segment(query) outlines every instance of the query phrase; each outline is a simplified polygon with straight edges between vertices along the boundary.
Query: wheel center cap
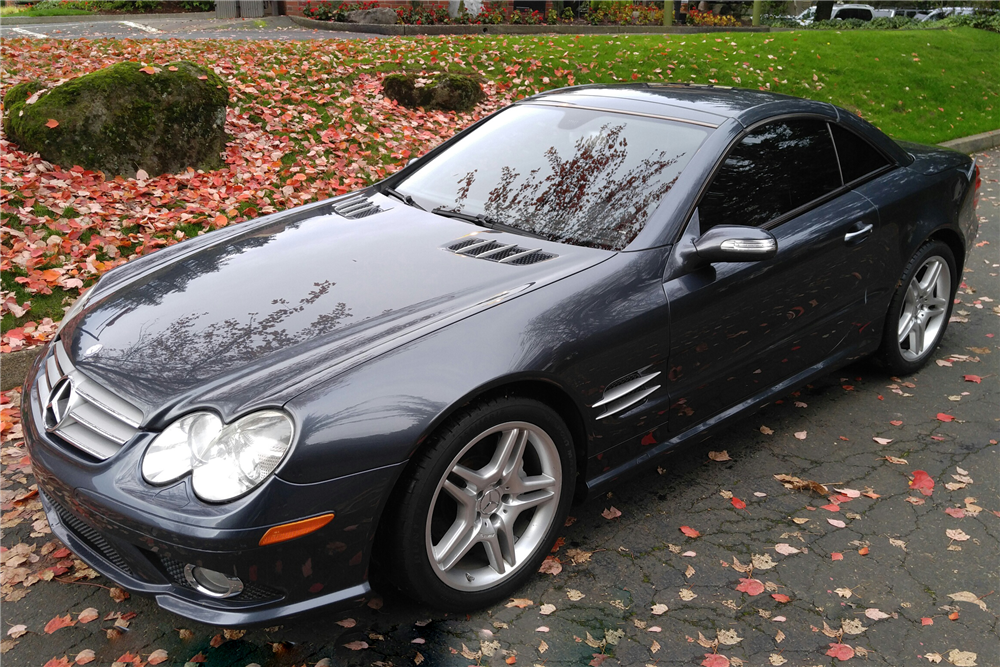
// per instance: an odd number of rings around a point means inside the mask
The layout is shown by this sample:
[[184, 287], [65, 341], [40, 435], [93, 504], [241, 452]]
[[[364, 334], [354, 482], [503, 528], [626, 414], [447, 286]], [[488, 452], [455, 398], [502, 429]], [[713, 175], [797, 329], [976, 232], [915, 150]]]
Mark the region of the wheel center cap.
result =
[[501, 502], [501, 495], [497, 489], [491, 489], [484, 494], [480, 501], [480, 513], [488, 515], [495, 513], [499, 509]]

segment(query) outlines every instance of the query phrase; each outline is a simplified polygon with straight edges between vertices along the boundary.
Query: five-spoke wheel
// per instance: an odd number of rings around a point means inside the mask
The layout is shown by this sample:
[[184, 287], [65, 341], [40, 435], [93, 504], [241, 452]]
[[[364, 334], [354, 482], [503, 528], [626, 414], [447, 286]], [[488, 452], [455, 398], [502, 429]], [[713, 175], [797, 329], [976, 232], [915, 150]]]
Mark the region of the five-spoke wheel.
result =
[[436, 574], [454, 589], [477, 590], [492, 586], [509, 574], [530, 554], [536, 550], [548, 531], [559, 504], [562, 474], [558, 449], [548, 434], [536, 425], [525, 422], [507, 422], [487, 429], [467, 444], [451, 462], [449, 472], [440, 480], [426, 522], [425, 539], [427, 550]]
[[553, 543], [568, 510], [575, 473], [574, 452], [569, 431], [555, 410], [538, 401], [519, 396], [485, 400], [460, 412], [441, 428], [408, 468], [409, 479], [393, 497], [382, 533], [384, 574], [411, 595], [431, 605], [452, 610], [476, 608], [509, 596], [535, 573]]
[[957, 274], [954, 256], [950, 248], [941, 241], [929, 241], [921, 247], [906, 266], [889, 307], [882, 344], [878, 355], [883, 364], [892, 372], [898, 374], [914, 372], [925, 363], [942, 338], [949, 320], [954, 292], [954, 281]]

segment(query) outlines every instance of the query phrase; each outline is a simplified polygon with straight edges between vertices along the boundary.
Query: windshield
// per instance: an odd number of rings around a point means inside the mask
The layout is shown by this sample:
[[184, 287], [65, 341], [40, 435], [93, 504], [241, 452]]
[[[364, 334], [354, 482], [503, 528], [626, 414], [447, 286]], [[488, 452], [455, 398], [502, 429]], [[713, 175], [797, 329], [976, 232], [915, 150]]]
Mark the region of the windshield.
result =
[[486, 218], [494, 222], [550, 240], [604, 249], [621, 250], [636, 236], [710, 130], [687, 123], [596, 110], [521, 104], [499, 113], [395, 186], [397, 191], [410, 196], [425, 209], [440, 208]]

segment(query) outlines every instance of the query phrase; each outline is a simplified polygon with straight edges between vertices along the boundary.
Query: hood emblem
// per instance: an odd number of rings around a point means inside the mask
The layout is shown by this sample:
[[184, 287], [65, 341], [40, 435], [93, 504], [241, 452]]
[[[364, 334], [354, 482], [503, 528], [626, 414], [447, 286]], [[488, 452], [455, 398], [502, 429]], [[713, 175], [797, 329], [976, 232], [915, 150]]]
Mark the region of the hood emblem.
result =
[[71, 378], [63, 377], [56, 384], [45, 407], [44, 417], [45, 427], [48, 432], [53, 432], [73, 422], [72, 413], [74, 409], [83, 402], [76, 390]]

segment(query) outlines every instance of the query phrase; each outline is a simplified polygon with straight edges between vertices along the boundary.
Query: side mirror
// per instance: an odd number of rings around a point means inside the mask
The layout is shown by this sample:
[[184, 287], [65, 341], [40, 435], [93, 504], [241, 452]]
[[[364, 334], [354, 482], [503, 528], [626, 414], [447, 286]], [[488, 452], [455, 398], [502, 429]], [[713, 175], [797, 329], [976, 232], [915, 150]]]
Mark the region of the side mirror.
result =
[[765, 260], [774, 257], [777, 251], [777, 241], [770, 232], [756, 227], [750, 227], [727, 225], [719, 225], [709, 230], [693, 242], [697, 257], [708, 262], [745, 262]]

